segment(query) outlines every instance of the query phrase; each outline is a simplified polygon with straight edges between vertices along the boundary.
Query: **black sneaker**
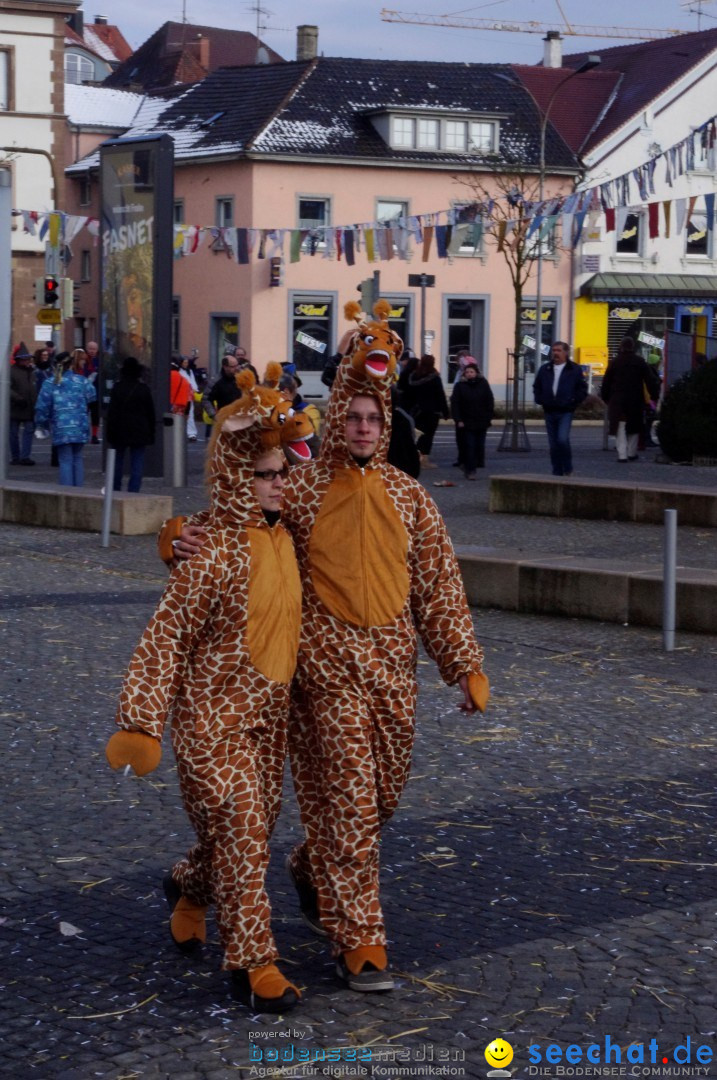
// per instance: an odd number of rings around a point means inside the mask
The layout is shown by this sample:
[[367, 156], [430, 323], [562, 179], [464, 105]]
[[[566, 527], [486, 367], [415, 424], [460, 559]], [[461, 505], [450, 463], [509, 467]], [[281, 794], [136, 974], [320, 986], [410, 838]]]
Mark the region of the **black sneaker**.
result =
[[[282, 1013], [290, 1010], [296, 1005], [300, 998], [299, 991], [285, 980], [275, 965], [271, 964], [262, 969], [258, 969], [254, 974], [258, 987], [256, 991], [252, 989], [248, 970], [242, 969], [231, 971], [231, 993], [234, 998], [247, 1007], [258, 1013]], [[259, 992], [262, 986], [283, 979], [282, 993], [276, 996], [266, 997]], [[257, 979], [258, 972], [262, 972]]]
[[[181, 890], [170, 874], [164, 877], [162, 884], [165, 896], [170, 909], [170, 917], [182, 896]], [[185, 956], [195, 956], [201, 947], [201, 941], [196, 938], [191, 938], [185, 941], [180, 941], [175, 938], [171, 928], [171, 916], [170, 919], [170, 934], [172, 941], [178, 950]]]
[[303, 881], [296, 875], [289, 856], [286, 858], [286, 868], [298, 895], [301, 914], [305, 922], [316, 935], [327, 938], [327, 932], [320, 921], [317, 890], [311, 885]]
[[360, 992], [386, 992], [392, 990], [395, 984], [388, 969], [380, 969], [368, 960], [364, 961], [360, 971], [356, 975], [348, 968], [344, 954], [337, 959], [336, 973], [350, 989]]
[[33, 466], [36, 464], [34, 460], [29, 458], [20, 459], [19, 464], [25, 466]]

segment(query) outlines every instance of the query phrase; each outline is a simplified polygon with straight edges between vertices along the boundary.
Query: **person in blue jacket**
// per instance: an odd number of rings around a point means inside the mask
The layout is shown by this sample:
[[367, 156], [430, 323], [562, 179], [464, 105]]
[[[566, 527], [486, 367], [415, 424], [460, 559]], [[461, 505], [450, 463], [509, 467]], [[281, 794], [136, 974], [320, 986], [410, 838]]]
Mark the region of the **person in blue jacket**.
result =
[[533, 389], [535, 402], [543, 407], [553, 475], [560, 476], [570, 476], [573, 471], [572, 452], [570, 442], [570, 433], [574, 411], [586, 398], [588, 391], [586, 380], [579, 365], [569, 359], [569, 344], [558, 340], [552, 345], [550, 360], [541, 366], [536, 376]]
[[67, 354], [57, 362], [54, 377], [43, 382], [36, 406], [35, 421], [38, 426], [51, 428], [53, 445], [57, 450], [59, 466], [59, 484], [67, 486], [82, 486], [84, 481], [84, 471], [82, 454], [84, 446], [90, 439], [90, 427], [87, 407], [96, 397], [95, 387], [82, 373], [86, 356], [83, 349], [76, 349], [71, 356]]

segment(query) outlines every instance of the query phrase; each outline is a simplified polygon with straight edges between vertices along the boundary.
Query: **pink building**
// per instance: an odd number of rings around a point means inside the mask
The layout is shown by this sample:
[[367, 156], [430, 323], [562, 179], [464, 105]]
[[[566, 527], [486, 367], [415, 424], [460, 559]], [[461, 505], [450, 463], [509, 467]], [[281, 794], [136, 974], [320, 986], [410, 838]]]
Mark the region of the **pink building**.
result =
[[[240, 342], [260, 369], [269, 360], [295, 360], [308, 395], [325, 393], [318, 375], [346, 328], [342, 305], [358, 297], [357, 286], [378, 271], [381, 294], [392, 302], [394, 324], [409, 348], [435, 354], [445, 381], [452, 382], [455, 352], [465, 346], [477, 357], [498, 393], [505, 383], [506, 351], [513, 343], [515, 298], [506, 263], [487, 231], [459, 209], [475, 201], [477, 182], [504, 203], [504, 178], [527, 172], [534, 181], [539, 165], [539, 112], [509, 66], [321, 58], [304, 61], [218, 69], [198, 83], [145, 97], [126, 135], [170, 133], [175, 145], [174, 347], [186, 353], [196, 347], [213, 374], [227, 345]], [[572, 253], [557, 246], [554, 231], [540, 234], [543, 247], [543, 341], [570, 337]], [[546, 142], [546, 191], [570, 191], [579, 168], [574, 154], [550, 125]], [[93, 204], [99, 155], [95, 151], [67, 170]], [[532, 339], [535, 315], [535, 274], [525, 286], [521, 311], [526, 339]], [[436, 285], [425, 290], [425, 342], [421, 342], [422, 291], [408, 279], [423, 274], [433, 276]], [[89, 331], [96, 316], [88, 307], [81, 314]]]

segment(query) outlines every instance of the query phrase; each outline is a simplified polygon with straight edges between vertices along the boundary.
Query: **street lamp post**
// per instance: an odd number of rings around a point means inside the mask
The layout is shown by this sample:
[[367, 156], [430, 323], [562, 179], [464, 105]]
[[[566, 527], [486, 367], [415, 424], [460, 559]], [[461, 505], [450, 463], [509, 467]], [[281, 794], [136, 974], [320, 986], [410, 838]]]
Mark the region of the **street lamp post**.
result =
[[[526, 88], [541, 116], [539, 160], [539, 184], [538, 201], [541, 206], [544, 199], [545, 175], [545, 155], [546, 133], [551, 109], [557, 95], [571, 79], [600, 65], [601, 56], [590, 54], [583, 63], [569, 73], [554, 89], [548, 100], [545, 109], [541, 109], [531, 92]], [[538, 230], [537, 245], [537, 259], [535, 329], [534, 333], [536, 358], [536, 367], [540, 364], [542, 357], [542, 321], [543, 299], [542, 283], [543, 249], [541, 237], [542, 228]]]

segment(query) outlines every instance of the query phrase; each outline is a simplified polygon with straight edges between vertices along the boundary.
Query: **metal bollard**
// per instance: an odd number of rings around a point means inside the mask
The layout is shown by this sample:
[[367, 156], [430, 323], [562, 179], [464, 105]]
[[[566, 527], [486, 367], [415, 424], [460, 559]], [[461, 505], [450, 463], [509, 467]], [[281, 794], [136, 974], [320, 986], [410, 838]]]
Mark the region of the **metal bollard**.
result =
[[105, 477], [101, 541], [102, 546], [106, 548], [109, 544], [113, 495], [114, 471], [115, 467], [116, 451], [113, 447], [109, 447], [106, 454]]
[[166, 483], [170, 483], [173, 488], [186, 487], [186, 418], [182, 415], [169, 413], [164, 415], [163, 421], [164, 429], [164, 479]]
[[676, 569], [677, 547], [677, 510], [668, 508], [664, 513], [665, 536], [664, 541], [663, 582], [663, 643], [665, 651], [673, 651], [675, 642], [676, 600]]

